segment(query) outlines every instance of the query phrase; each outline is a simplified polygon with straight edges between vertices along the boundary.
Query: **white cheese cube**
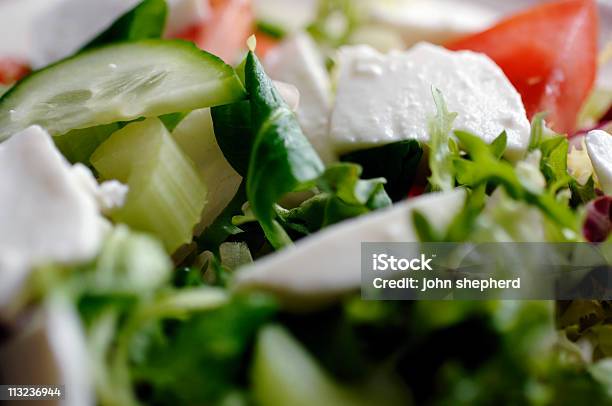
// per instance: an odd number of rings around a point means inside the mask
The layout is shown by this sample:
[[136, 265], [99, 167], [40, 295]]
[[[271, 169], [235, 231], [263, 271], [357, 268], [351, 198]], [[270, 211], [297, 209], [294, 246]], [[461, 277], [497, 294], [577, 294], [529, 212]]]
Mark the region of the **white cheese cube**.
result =
[[186, 29], [195, 25], [200, 24], [210, 15], [210, 5], [208, 1], [204, 0], [167, 0], [169, 10], [166, 25], [166, 33], [169, 35], [179, 34]]
[[506, 131], [508, 139], [507, 158], [516, 159], [523, 155], [529, 141], [530, 125], [520, 96], [499, 67], [487, 56], [469, 51], [453, 52], [431, 44], [421, 43], [404, 52], [393, 51], [385, 55], [367, 46], [344, 47], [339, 51], [337, 93], [330, 126], [330, 135], [338, 153], [343, 153], [407, 139], [428, 142], [428, 122], [436, 113], [432, 92], [432, 86], [441, 90], [449, 110], [458, 114], [452, 129], [470, 131], [487, 142], [493, 141], [502, 131]]
[[39, 15], [32, 22], [32, 39], [31, 60], [33, 67], [40, 68], [73, 54], [109, 27], [119, 17], [139, 3], [141, 0], [62, 0]]
[[[28, 25], [31, 36], [30, 60], [35, 68], [43, 67], [73, 54], [111, 26], [117, 19], [141, 2], [143, 0], [53, 0], [53, 5], [45, 7], [44, 11], [36, 13]], [[166, 23], [166, 31], [170, 34], [175, 34], [195, 24], [201, 23], [209, 13], [209, 8], [204, 0], [167, 0], [168, 6], [168, 15]]]
[[359, 288], [361, 280], [360, 252], [361, 242], [418, 242], [417, 233], [413, 225], [412, 214], [416, 209], [423, 214], [434, 228], [442, 231], [449, 224], [462, 207], [465, 199], [465, 192], [461, 188], [449, 192], [428, 194], [399, 203], [390, 208], [334, 225], [300, 241], [293, 246], [259, 260], [238, 272], [234, 281], [236, 289], [241, 290], [255, 288], [277, 293], [289, 304], [300, 306], [311, 301], [317, 302], [316, 298], [330, 298]]
[[257, 20], [281, 29], [286, 32], [290, 33], [305, 28], [316, 19], [320, 1], [318, 0], [253, 0], [253, 9]]
[[609, 195], [612, 194], [612, 135], [605, 131], [601, 130], [594, 130], [589, 132], [586, 138], [586, 146], [589, 157], [600, 185], [605, 193]]
[[47, 132], [37, 126], [32, 126], [12, 137], [0, 145], [0, 231], [0, 308], [10, 300], [24, 281], [32, 267], [49, 263], [76, 263], [89, 260], [95, 256], [102, 242], [107, 226], [99, 213], [99, 208], [94, 197], [72, 171], [72, 167], [58, 151]]
[[489, 7], [469, 1], [445, 0], [398, 0], [376, 2], [371, 11], [372, 20], [378, 23], [383, 24], [396, 30], [402, 37], [408, 46], [421, 41], [426, 41], [436, 43], [442, 43], [453, 38], [486, 29], [493, 24], [499, 16], [499, 13], [494, 11], [495, 7]]
[[92, 406], [97, 405], [92, 374], [91, 355], [88, 351], [84, 329], [79, 315], [74, 306], [65, 295], [55, 295], [45, 301], [40, 308], [31, 317], [21, 321], [23, 325], [18, 334], [5, 343], [0, 348], [0, 372], [5, 382], [18, 382], [22, 384], [38, 385], [42, 383], [57, 385], [64, 385], [64, 399], [45, 403], [52, 405], [73, 406]]
[[335, 161], [335, 157], [328, 136], [328, 127], [331, 104], [331, 84], [321, 56], [318, 52], [312, 39], [306, 34], [299, 34], [286, 40], [278, 47], [270, 52], [265, 59], [264, 63], [266, 71], [269, 75], [273, 79], [293, 84], [299, 90], [300, 98], [297, 114], [301, 128], [323, 160], [327, 162]]

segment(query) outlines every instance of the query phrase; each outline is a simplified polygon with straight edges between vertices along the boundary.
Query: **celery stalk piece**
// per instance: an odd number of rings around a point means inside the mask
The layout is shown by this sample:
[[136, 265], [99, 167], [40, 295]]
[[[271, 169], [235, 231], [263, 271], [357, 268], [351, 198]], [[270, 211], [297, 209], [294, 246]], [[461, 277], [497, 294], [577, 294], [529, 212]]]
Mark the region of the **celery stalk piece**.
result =
[[206, 201], [206, 186], [198, 175], [196, 168], [186, 154], [181, 150], [160, 120], [155, 117], [142, 121], [133, 123], [116, 132], [95, 151], [91, 158], [92, 165], [105, 179], [115, 179], [128, 184], [129, 191], [125, 205], [110, 215], [116, 222], [124, 223], [137, 230], [149, 232], [157, 236], [164, 244], [168, 252], [173, 252], [182, 245], [191, 241], [194, 227], [199, 221]]
[[188, 155], [195, 164], [202, 180], [208, 189], [208, 202], [202, 214], [202, 220], [195, 231], [197, 235], [212, 223], [229, 203], [235, 195], [243, 178], [229, 164], [218, 145], [214, 132], [210, 108], [191, 111], [178, 125], [172, 133], [173, 137], [182, 150]]

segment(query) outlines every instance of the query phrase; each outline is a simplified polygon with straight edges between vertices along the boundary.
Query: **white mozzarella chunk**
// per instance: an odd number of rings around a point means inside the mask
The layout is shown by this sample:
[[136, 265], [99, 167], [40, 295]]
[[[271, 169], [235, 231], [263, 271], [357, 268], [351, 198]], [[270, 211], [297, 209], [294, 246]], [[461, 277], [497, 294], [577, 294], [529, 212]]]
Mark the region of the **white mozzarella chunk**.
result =
[[[53, 0], [53, 5], [45, 7], [43, 11], [35, 13], [26, 26], [31, 38], [30, 60], [35, 68], [39, 68], [71, 55], [95, 38], [110, 26], [121, 16], [140, 3], [143, 0]], [[168, 0], [168, 15], [166, 25], [166, 32], [171, 35], [179, 33], [191, 26], [202, 22], [209, 14], [209, 8], [204, 0]]]
[[93, 385], [92, 366], [90, 362], [84, 330], [79, 315], [73, 305], [63, 296], [54, 296], [44, 302], [41, 308], [17, 335], [0, 348], [0, 375], [8, 382], [36, 385], [43, 383], [64, 386], [64, 400], [44, 402], [51, 405], [74, 406], [92, 406], [96, 404]]
[[128, 191], [128, 186], [116, 180], [105, 181], [99, 184], [93, 175], [90, 169], [82, 164], [78, 163], [72, 167], [73, 174], [81, 184], [84, 189], [87, 190], [96, 201], [102, 213], [106, 214], [117, 208], [123, 206], [126, 200]]
[[0, 0], [0, 59], [5, 58], [14, 58], [25, 63], [29, 62], [31, 58], [32, 38], [31, 34], [33, 22], [36, 18], [51, 9], [64, 0]]
[[313, 22], [316, 18], [319, 7], [319, 0], [253, 0], [253, 11], [258, 21], [277, 27], [288, 33], [303, 29]]
[[32, 23], [32, 65], [36, 68], [42, 67], [73, 54], [106, 29], [120, 16], [138, 4], [140, 0], [64, 0], [47, 9], [44, 13], [38, 15]]
[[278, 81], [273, 81], [273, 83], [279, 93], [285, 102], [290, 108], [292, 111], [296, 112], [299, 106], [300, 96], [299, 90], [293, 85], [289, 83]]
[[32, 267], [49, 263], [76, 263], [88, 260], [97, 254], [108, 226], [100, 215], [97, 201], [74, 173], [71, 166], [55, 147], [48, 133], [38, 126], [32, 126], [12, 137], [0, 145], [0, 240], [0, 307], [10, 301], [27, 276]]
[[468, 1], [446, 0], [403, 0], [376, 2], [371, 11], [372, 20], [376, 22], [393, 28], [400, 34], [407, 45], [411, 45], [421, 41], [440, 43], [456, 37], [480, 31], [490, 26], [495, 22], [499, 15], [494, 9]]
[[586, 138], [586, 146], [588, 154], [594, 170], [597, 176], [600, 185], [605, 193], [609, 195], [612, 194], [612, 135], [605, 131], [601, 130], [594, 130], [589, 132]]
[[428, 194], [399, 203], [390, 208], [340, 223], [325, 229], [279, 252], [261, 259], [239, 271], [236, 275], [234, 288], [241, 290], [256, 288], [276, 293], [288, 302], [307, 302], [311, 300], [336, 296], [359, 288], [361, 279], [360, 254], [361, 242], [417, 242], [418, 238], [412, 222], [412, 213], [417, 209], [429, 220], [433, 227], [442, 230], [446, 227], [462, 207], [465, 199], [465, 192], [459, 188], [449, 192]]
[[168, 6], [168, 16], [166, 24], [166, 32], [168, 35], [172, 35], [180, 33], [188, 28], [201, 23], [210, 15], [210, 5], [208, 1], [202, 0], [167, 0]]
[[428, 142], [428, 121], [437, 113], [432, 94], [432, 86], [441, 90], [449, 110], [458, 113], [452, 129], [472, 132], [487, 142], [492, 142], [503, 130], [507, 133], [508, 145], [506, 156], [512, 159], [521, 157], [529, 142], [530, 125], [520, 96], [498, 66], [487, 56], [469, 51], [453, 52], [431, 44], [421, 43], [404, 52], [391, 52], [385, 55], [367, 46], [344, 47], [339, 52], [337, 93], [331, 119], [330, 134], [337, 151], [342, 153], [407, 139]]
[[271, 78], [292, 84], [299, 90], [300, 100], [297, 115], [301, 127], [315, 149], [325, 162], [335, 161], [335, 157], [328, 136], [328, 127], [331, 104], [331, 84], [321, 56], [318, 52], [312, 39], [306, 34], [299, 34], [286, 40], [278, 47], [270, 52], [265, 59], [264, 64], [267, 72]]

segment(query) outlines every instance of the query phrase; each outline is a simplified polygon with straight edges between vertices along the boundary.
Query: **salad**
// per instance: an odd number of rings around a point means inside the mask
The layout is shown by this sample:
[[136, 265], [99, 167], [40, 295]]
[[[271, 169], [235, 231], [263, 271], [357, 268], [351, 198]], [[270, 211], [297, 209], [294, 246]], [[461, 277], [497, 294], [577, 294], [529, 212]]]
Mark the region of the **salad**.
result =
[[17, 39], [0, 45], [0, 385], [63, 385], [64, 397], [50, 401], [62, 405], [365, 405], [612, 404], [612, 308], [608, 300], [530, 301], [374, 301], [360, 298], [362, 242], [597, 243], [607, 248], [612, 230], [612, 2], [581, 0], [500, 4], [485, 1], [365, 0], [170, 0], [10, 2], [0, 0], [0, 14]]

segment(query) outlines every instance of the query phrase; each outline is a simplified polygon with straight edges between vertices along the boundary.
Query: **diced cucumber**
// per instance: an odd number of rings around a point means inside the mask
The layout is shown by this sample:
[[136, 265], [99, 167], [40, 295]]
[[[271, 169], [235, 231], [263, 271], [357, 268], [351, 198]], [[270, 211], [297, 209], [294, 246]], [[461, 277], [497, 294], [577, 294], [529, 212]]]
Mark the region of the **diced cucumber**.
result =
[[120, 125], [116, 122], [111, 124], [103, 125], [90, 128], [74, 130], [60, 136], [54, 137], [54, 142], [62, 154], [72, 163], [81, 163], [90, 166], [89, 159], [93, 153], [102, 142], [109, 138], [111, 134], [120, 129]]
[[349, 386], [339, 383], [330, 376], [294, 337], [281, 326], [269, 325], [260, 331], [255, 348], [254, 365], [251, 374], [254, 399], [259, 406], [308, 406], [312, 405], [323, 406], [336, 406], [401, 405], [411, 404], [409, 396], [405, 388], [394, 373], [383, 368], [369, 373], [367, 378], [360, 382], [359, 386]]
[[128, 121], [141, 117], [151, 117], [235, 102], [245, 97], [245, 90], [233, 69], [217, 57], [199, 49], [194, 45], [185, 41], [152, 39], [133, 42], [120, 43], [90, 50], [34, 73], [16, 85], [0, 99], [0, 141], [33, 124], [39, 124], [54, 135], [62, 134], [74, 129], [81, 129], [121, 121]]
[[195, 164], [201, 178], [208, 190], [208, 202], [202, 214], [201, 222], [195, 231], [197, 235], [206, 227], [210, 225], [230, 202], [236, 193], [242, 180], [241, 176], [232, 168], [221, 151], [215, 137], [210, 109], [200, 109], [189, 113], [178, 125], [172, 133], [173, 138], [181, 148]]
[[329, 406], [358, 405], [362, 403], [332, 380], [327, 374], [294, 338], [289, 335], [281, 326], [269, 326], [260, 332], [256, 345], [254, 365], [252, 373], [254, 395], [257, 403], [262, 406], [277, 406], [292, 405], [296, 406], [321, 405]]
[[178, 146], [161, 121], [155, 117], [130, 124], [116, 132], [95, 151], [91, 158], [91, 163], [104, 178], [121, 180], [130, 187], [125, 205], [110, 215], [115, 221], [126, 224], [137, 230], [150, 232], [162, 240], [169, 253], [173, 252], [182, 245], [191, 241], [194, 227], [199, 221], [206, 199], [206, 187], [198, 175], [194, 165]]

